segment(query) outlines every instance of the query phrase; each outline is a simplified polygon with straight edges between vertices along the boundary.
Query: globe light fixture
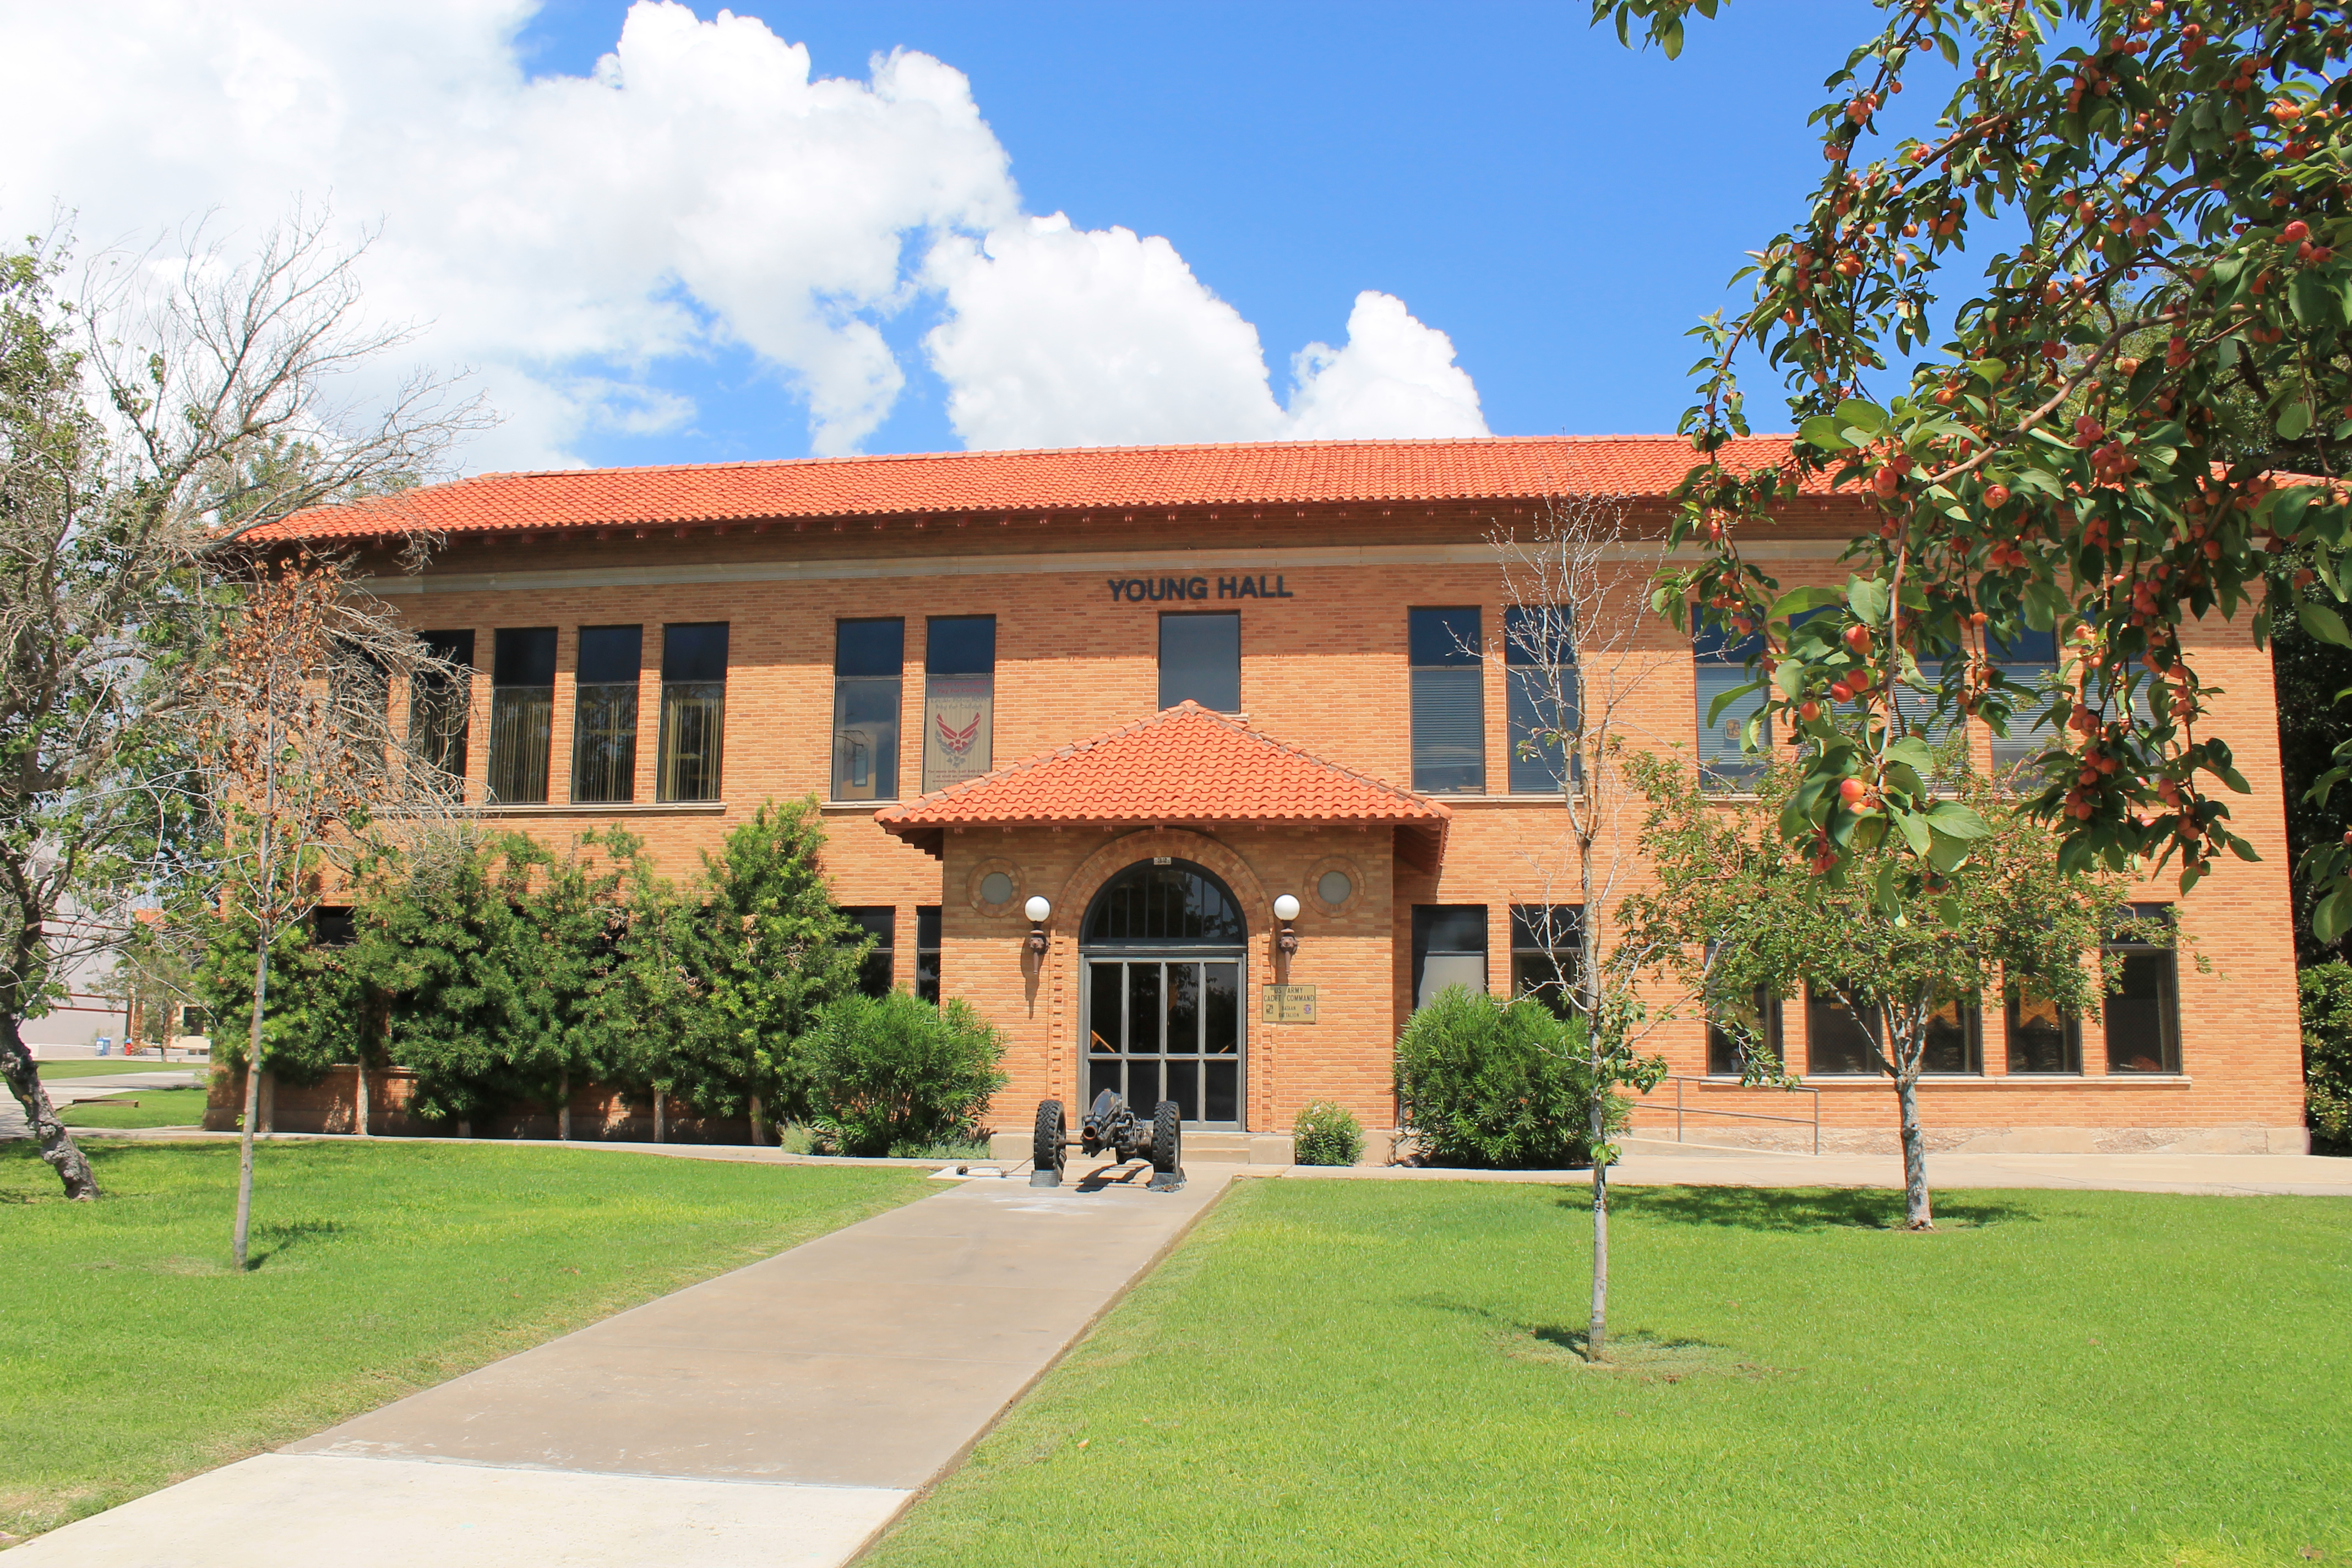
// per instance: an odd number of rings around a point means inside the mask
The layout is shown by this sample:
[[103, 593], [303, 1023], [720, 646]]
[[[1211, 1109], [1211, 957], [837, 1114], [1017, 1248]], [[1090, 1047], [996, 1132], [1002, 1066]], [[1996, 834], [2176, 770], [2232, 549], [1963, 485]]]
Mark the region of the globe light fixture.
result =
[[1032, 896], [1025, 901], [1024, 913], [1032, 921], [1032, 930], [1027, 939], [1027, 944], [1031, 951], [1042, 953], [1047, 950], [1048, 939], [1043, 925], [1052, 913], [1052, 904], [1044, 896]]
[[1277, 940], [1277, 947], [1285, 955], [1296, 953], [1298, 944], [1298, 938], [1291, 924], [1298, 916], [1301, 907], [1299, 901], [1295, 896], [1286, 893], [1274, 900], [1273, 910], [1282, 928]]

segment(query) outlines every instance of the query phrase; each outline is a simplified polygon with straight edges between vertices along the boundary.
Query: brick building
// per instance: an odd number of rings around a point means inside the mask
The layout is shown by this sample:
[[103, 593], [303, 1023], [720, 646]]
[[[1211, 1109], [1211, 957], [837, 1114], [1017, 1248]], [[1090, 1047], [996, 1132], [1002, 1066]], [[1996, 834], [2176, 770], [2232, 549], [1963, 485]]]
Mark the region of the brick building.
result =
[[[1454, 981], [1505, 990], [1547, 978], [1529, 935], [1561, 907], [1562, 805], [1549, 763], [1522, 744], [1531, 704], [1504, 651], [1508, 600], [1496, 532], [1530, 534], [1553, 497], [1610, 497], [1624, 520], [1611, 558], [1628, 605], [1641, 602], [1687, 445], [1669, 437], [1298, 444], [965, 454], [488, 476], [297, 521], [302, 535], [359, 549], [381, 592], [434, 645], [477, 673], [462, 691], [417, 693], [411, 708], [488, 818], [555, 840], [620, 822], [678, 873], [766, 799], [819, 798], [835, 898], [879, 939], [873, 980], [969, 999], [1011, 1037], [999, 1130], [1024, 1129], [1039, 1098], [1080, 1101], [1103, 1084], [1178, 1100], [1197, 1133], [1282, 1134], [1304, 1100], [1337, 1100], [1374, 1130], [1391, 1125], [1391, 1046], [1417, 1000]], [[2179, 928], [2211, 969], [2159, 951], [2129, 955], [2126, 991], [2098, 1019], [2048, 1019], [1995, 995], [1949, 1024], [1921, 1099], [1938, 1147], [2300, 1151], [2305, 1144], [2285, 846], [2270, 668], [2241, 627], [2188, 627], [2252, 794], [2236, 818], [2264, 860], [2224, 868], [2178, 907]], [[1695, 1138], [1803, 1142], [1808, 1129], [1704, 1114], [1736, 1109], [1820, 1119], [1823, 1147], [1892, 1146], [1893, 1098], [1857, 1058], [1850, 1023], [1799, 995], [1775, 1009], [1784, 1055], [1816, 1096], [1741, 1091], [1722, 1082], [1723, 1053], [1695, 1018], [1658, 1037], [1677, 1077], [1641, 1115], [1682, 1094]], [[1653, 617], [1626, 655], [1644, 661], [1642, 729], [1737, 775], [1737, 762], [1706, 712], [1739, 667]], [[1786, 584], [1836, 582], [1857, 503], [1812, 489], [1749, 552]], [[398, 533], [421, 524], [446, 542], [417, 575], [393, 564]], [[1775, 462], [1786, 442], [1757, 437], [1740, 455]], [[1276, 900], [1298, 901], [1285, 954]], [[2028, 669], [2053, 654], [2011, 649]]]

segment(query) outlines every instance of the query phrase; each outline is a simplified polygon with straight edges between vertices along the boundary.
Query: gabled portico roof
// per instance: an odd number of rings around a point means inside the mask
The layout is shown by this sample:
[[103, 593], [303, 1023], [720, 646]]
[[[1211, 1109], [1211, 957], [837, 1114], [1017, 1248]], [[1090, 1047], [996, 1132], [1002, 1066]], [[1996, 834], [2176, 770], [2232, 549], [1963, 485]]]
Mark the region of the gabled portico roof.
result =
[[1154, 825], [1319, 824], [1395, 827], [1407, 858], [1433, 868], [1451, 814], [1444, 804], [1326, 761], [1188, 701], [1153, 716], [876, 813], [877, 823], [898, 837], [937, 854], [949, 829], [969, 826], [1076, 825], [1104, 826]]

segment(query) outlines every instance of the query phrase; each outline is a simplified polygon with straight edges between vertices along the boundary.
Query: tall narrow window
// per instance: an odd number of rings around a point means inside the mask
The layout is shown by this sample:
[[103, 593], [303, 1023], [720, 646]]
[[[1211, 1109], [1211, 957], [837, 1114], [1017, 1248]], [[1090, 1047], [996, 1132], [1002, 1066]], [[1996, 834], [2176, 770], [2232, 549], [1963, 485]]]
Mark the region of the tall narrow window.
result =
[[895, 907], [889, 906], [843, 907], [838, 912], [856, 928], [846, 940], [854, 942], [860, 936], [871, 936], [875, 942], [866, 954], [860, 968], [859, 989], [865, 995], [879, 998], [887, 995], [894, 984]]
[[1571, 905], [1512, 906], [1513, 993], [1517, 996], [1532, 996], [1563, 1017], [1571, 1008], [1582, 959], [1582, 907]]
[[[2121, 963], [2121, 990], [2109, 992], [2105, 998], [2104, 1023], [2109, 1073], [2179, 1073], [2180, 1069], [2175, 954], [2172, 948], [2151, 941], [2143, 933], [2126, 930], [2105, 943], [2105, 952]], [[2170, 921], [2172, 907], [2159, 904], [2134, 904], [2130, 912], [2137, 920]]]
[[1559, 794], [1578, 763], [1560, 737], [1574, 733], [1580, 724], [1580, 689], [1567, 606], [1513, 606], [1505, 610], [1505, 655], [1510, 752], [1507, 767], [1508, 787], [1512, 794]]
[[1413, 788], [1423, 792], [1480, 794], [1486, 787], [1481, 612], [1475, 606], [1415, 609], [1409, 610], [1409, 650]]
[[1414, 906], [1412, 958], [1414, 1006], [1418, 1011], [1448, 987], [1460, 984], [1482, 994], [1487, 991], [1487, 910], [1482, 906]]
[[940, 1003], [941, 908], [937, 906], [921, 906], [917, 909], [917, 949], [916, 990], [919, 997], [935, 1005]]
[[409, 747], [418, 763], [461, 780], [467, 772], [471, 675], [474, 665], [475, 634], [469, 629], [424, 632], [419, 638], [434, 666], [421, 670], [412, 679], [409, 716]]
[[582, 627], [579, 634], [573, 755], [572, 799], [583, 803], [625, 803], [634, 800], [639, 685], [642, 657], [642, 629], [637, 626]]
[[1698, 749], [1697, 758], [1706, 784], [1715, 789], [1739, 789], [1752, 784], [1763, 767], [1761, 756], [1746, 749], [1746, 728], [1751, 719], [1758, 721], [1758, 747], [1769, 746], [1769, 719], [1763, 712], [1767, 696], [1761, 688], [1733, 698], [1727, 695], [1758, 680], [1747, 662], [1763, 650], [1760, 634], [1733, 643], [1717, 628], [1700, 627], [1694, 638]]
[[904, 658], [904, 621], [894, 618], [836, 622], [835, 698], [832, 798], [839, 801], [898, 799], [898, 769]]
[[729, 651], [729, 623], [667, 625], [664, 629], [657, 799], [664, 802], [718, 801], [720, 797], [726, 679]]
[[1159, 706], [1162, 710], [1190, 700], [1215, 712], [1240, 711], [1240, 617], [1238, 613], [1171, 613], [1160, 616], [1160, 663]]
[[2081, 1032], [2079, 1020], [2063, 1014], [2055, 1004], [2034, 994], [2029, 980], [2012, 973], [2005, 994], [2005, 1029], [2008, 1072], [2012, 1075], [2049, 1073], [2076, 1074], [2081, 1072]]
[[1711, 1077], [1744, 1077], [1749, 1057], [1760, 1052], [1776, 1061], [1782, 1058], [1781, 1002], [1759, 986], [1748, 997], [1717, 999], [1709, 1008], [1706, 1073]]
[[490, 800], [502, 805], [547, 802], [551, 735], [556, 638], [555, 628], [501, 628], [495, 632], [488, 790]]
[[996, 624], [993, 616], [932, 618], [927, 626], [922, 790], [927, 794], [988, 773], [992, 765], [992, 696]]
[[2041, 756], [2056, 739], [2042, 715], [2051, 700], [2044, 687], [2058, 675], [2054, 631], [2022, 630], [2007, 643], [1989, 638], [1988, 654], [2008, 684], [2017, 689], [2010, 693], [2012, 713], [2006, 725], [2008, 735], [1991, 737], [1991, 756], [1995, 773], [2005, 773]]

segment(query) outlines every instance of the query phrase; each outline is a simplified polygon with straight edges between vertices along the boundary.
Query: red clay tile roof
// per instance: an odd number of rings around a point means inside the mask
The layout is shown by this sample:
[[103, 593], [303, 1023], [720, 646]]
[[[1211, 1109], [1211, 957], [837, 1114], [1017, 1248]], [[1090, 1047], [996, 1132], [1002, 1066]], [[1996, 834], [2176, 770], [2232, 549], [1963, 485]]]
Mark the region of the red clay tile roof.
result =
[[904, 839], [929, 847], [945, 827], [968, 825], [1286, 822], [1386, 825], [1413, 829], [1440, 840], [1451, 812], [1438, 802], [1314, 757], [1189, 701], [1144, 720], [1013, 764], [916, 800], [876, 812], [877, 824]]
[[[360, 539], [425, 529], [448, 532], [747, 522], [837, 517], [938, 516], [1157, 508], [1532, 500], [1573, 493], [1657, 498], [1672, 491], [1695, 461], [1687, 439], [1671, 435], [1300, 442], [973, 452], [485, 475], [349, 508], [320, 508], [258, 531], [252, 538]], [[1734, 441], [1730, 460], [1751, 468], [1785, 461], [1790, 437], [1767, 435]], [[1826, 477], [1811, 476], [1806, 489], [1829, 494]]]

